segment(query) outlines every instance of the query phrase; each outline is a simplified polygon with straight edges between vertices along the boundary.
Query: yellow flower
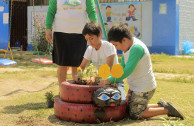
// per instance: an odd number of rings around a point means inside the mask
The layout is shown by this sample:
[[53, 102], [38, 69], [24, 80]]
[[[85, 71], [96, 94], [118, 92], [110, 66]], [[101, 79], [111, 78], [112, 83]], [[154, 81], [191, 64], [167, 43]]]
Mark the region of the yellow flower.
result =
[[101, 65], [98, 71], [99, 73], [99, 77], [102, 77], [103, 79], [108, 78], [108, 77], [110, 74], [110, 67], [106, 64], [102, 64], [104, 65]]
[[77, 71], [81, 71], [82, 70], [80, 66], [79, 68], [78, 66]]
[[112, 66], [111, 73], [112, 77], [119, 78], [123, 75], [124, 71], [123, 72], [123, 68], [120, 64], [116, 64]]

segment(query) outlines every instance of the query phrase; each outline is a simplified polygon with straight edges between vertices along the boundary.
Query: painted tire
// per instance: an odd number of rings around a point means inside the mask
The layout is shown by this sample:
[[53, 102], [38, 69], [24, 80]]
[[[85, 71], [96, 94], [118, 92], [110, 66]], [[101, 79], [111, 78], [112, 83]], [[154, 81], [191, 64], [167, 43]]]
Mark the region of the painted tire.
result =
[[126, 115], [126, 109], [127, 105], [126, 101], [122, 101], [121, 105], [120, 106], [112, 107], [102, 107], [104, 108], [97, 107], [92, 104], [84, 104], [70, 103], [62, 101], [59, 97], [58, 99], [55, 99], [54, 108], [54, 110], [55, 116], [62, 120], [76, 122], [83, 122], [90, 123], [101, 122], [116, 121], [123, 119]]
[[63, 81], [60, 87], [60, 96], [62, 100], [66, 102], [77, 103], [92, 103], [92, 97], [94, 93], [94, 91], [95, 91], [100, 88], [104, 86], [94, 85], [96, 86], [84, 85], [72, 84], [76, 82], [72, 81], [65, 81], [64, 83]]

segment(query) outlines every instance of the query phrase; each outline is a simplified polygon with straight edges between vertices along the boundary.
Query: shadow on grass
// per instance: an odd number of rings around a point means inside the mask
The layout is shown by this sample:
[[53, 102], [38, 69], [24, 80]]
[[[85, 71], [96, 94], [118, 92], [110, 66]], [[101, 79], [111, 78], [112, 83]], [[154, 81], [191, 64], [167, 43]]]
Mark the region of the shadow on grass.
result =
[[48, 118], [48, 121], [53, 124], [55, 125], [59, 124], [57, 125], [64, 125], [71, 126], [75, 126], [77, 124], [81, 125], [78, 123], [71, 122], [63, 121], [59, 119], [54, 115], [50, 115]]
[[5, 114], [18, 114], [26, 110], [32, 110], [45, 109], [46, 108], [46, 104], [44, 103], [29, 103], [27, 104], [21, 105], [9, 106], [5, 107], [2, 112]]
[[[85, 123], [81, 123], [69, 122], [58, 119], [55, 115], [51, 115], [48, 117], [48, 121], [53, 124], [56, 125], [64, 125], [73, 126], [77, 125], [82, 126], [88, 126], [92, 125], [93, 126], [93, 125], [98, 126], [116, 126], [120, 125], [118, 126], [126, 125], [124, 126], [129, 125], [145, 125], [154, 124], [152, 125], [157, 124], [158, 126], [158, 122], [156, 123], [155, 121], [161, 121], [162, 123], [162, 119], [160, 118], [149, 119], [143, 120], [132, 120], [127, 118], [127, 117], [122, 120], [114, 122], [114, 121], [107, 122], [103, 123], [91, 123], [93, 124]], [[149, 122], [151, 121], [152, 123]]]

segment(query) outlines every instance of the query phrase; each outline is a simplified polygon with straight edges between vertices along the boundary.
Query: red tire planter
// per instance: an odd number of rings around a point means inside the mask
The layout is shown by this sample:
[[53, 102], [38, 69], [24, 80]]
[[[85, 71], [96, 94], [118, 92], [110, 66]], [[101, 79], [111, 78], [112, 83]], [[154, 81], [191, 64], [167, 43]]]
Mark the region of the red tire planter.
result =
[[70, 103], [62, 101], [59, 97], [58, 99], [55, 99], [54, 110], [55, 115], [62, 120], [76, 122], [83, 122], [90, 123], [99, 122], [98, 119], [101, 122], [107, 122], [112, 120], [115, 121], [123, 119], [126, 115], [126, 108], [127, 104], [126, 101], [122, 101], [121, 105], [120, 106], [112, 107], [102, 107], [104, 108], [97, 107], [92, 104], [84, 104]]
[[76, 82], [72, 81], [64, 81], [66, 82], [62, 82], [62, 84], [60, 86], [60, 98], [64, 101], [74, 103], [92, 103], [92, 98], [94, 91], [95, 91], [100, 88], [104, 86], [95, 85], [91, 86], [89, 85], [79, 85], [74, 83]]

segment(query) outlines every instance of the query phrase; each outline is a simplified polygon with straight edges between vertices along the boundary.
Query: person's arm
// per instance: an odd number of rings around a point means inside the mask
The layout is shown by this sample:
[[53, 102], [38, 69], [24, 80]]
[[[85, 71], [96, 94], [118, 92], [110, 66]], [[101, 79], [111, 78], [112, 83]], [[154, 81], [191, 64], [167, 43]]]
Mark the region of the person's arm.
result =
[[94, 0], [86, 0], [86, 10], [89, 18], [91, 22], [92, 21], [98, 22], [97, 16], [95, 8], [95, 4]]
[[[142, 57], [144, 56], [145, 52], [143, 47], [139, 45], [134, 45], [131, 49], [129, 56], [129, 58], [126, 64], [126, 65], [123, 70], [124, 72], [124, 73], [120, 78], [116, 78], [116, 82], [118, 82], [128, 77], [134, 70], [136, 66]], [[109, 76], [108, 79], [110, 83], [114, 83], [115, 82], [115, 78], [111, 76]]]
[[52, 42], [52, 26], [55, 14], [56, 14], [56, 3], [57, 5], [56, 0], [49, 0], [49, 7], [47, 12], [46, 23], [46, 39], [48, 42]]
[[88, 62], [88, 61], [85, 57], [82, 61], [82, 62], [80, 66], [82, 70], [83, 71], [84, 71], [86, 66]]
[[90, 46], [88, 46], [85, 52], [83, 57], [84, 57], [80, 66], [82, 70], [83, 72], [87, 64], [91, 59], [92, 55], [92, 47]]
[[[105, 85], [103, 84], [110, 85], [111, 84], [109, 80], [110, 79], [105, 79], [107, 80], [100, 81], [99, 85]], [[124, 57], [122, 53], [122, 57], [120, 65], [124, 68], [125, 66]]]
[[114, 61], [115, 55], [115, 54], [112, 55], [107, 57], [106, 60], [106, 64], [108, 64], [108, 65], [111, 69]]
[[49, 7], [47, 12], [46, 21], [46, 29], [52, 29], [52, 26], [56, 12], [57, 6], [57, 1], [55, 0], [49, 0]]
[[122, 53], [121, 63], [120, 64], [124, 69], [125, 66], [124, 57]]

